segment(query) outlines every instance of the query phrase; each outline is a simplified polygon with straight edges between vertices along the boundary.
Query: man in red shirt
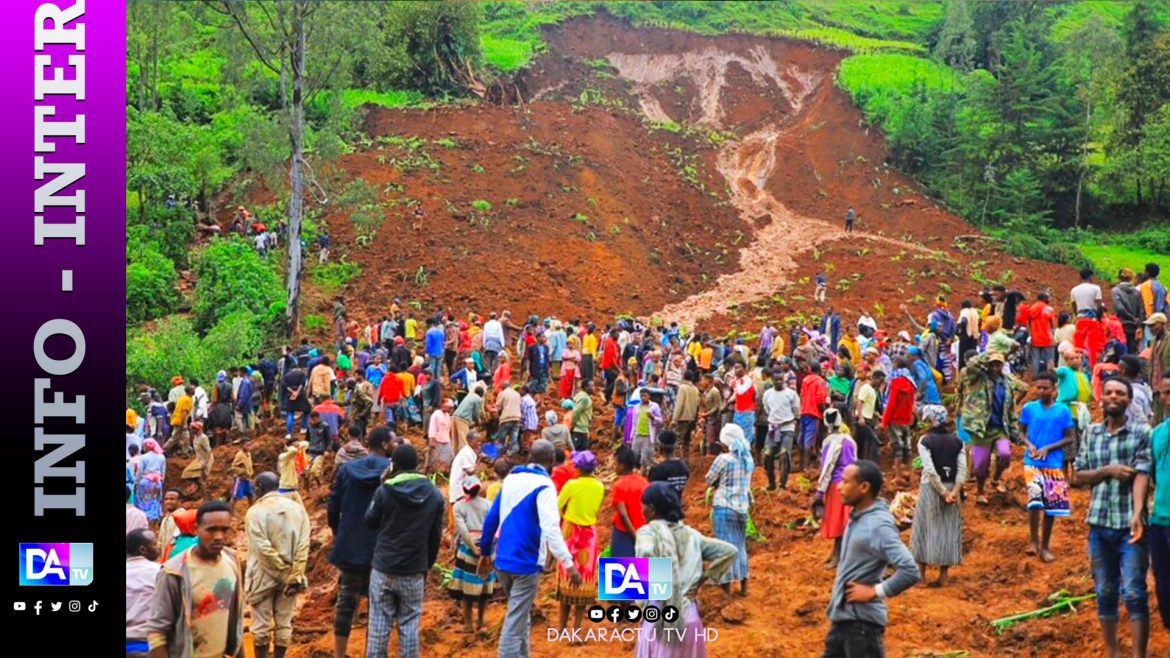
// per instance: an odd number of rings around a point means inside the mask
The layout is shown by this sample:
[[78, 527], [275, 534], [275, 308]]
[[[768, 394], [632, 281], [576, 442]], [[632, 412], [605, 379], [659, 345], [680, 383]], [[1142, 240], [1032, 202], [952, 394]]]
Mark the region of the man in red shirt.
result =
[[903, 357], [894, 358], [888, 394], [888, 398], [879, 429], [888, 433], [893, 443], [892, 448], [897, 478], [901, 480], [908, 477], [912, 456], [911, 437], [915, 414], [916, 386], [910, 373], [908, 361]]
[[828, 383], [822, 376], [822, 365], [818, 362], [812, 362], [800, 384], [801, 440], [801, 467], [808, 473], [812, 468], [812, 457], [819, 441], [823, 413], [828, 405]]
[[612, 394], [621, 364], [620, 359], [620, 352], [617, 341], [618, 331], [613, 328], [606, 338], [603, 344], [600, 366], [603, 372], [604, 384], [604, 399], [608, 404], [612, 399]]
[[1055, 348], [1054, 333], [1056, 326], [1056, 313], [1050, 304], [1050, 296], [1046, 293], [1042, 292], [1037, 295], [1037, 301], [1021, 309], [1019, 323], [1026, 324], [1029, 334], [1029, 340], [1030, 346], [1029, 353], [1033, 377], [1042, 372], [1053, 370], [1055, 366]]
[[736, 359], [733, 366], [733, 377], [731, 384], [734, 396], [735, 411], [732, 419], [744, 432], [744, 437], [750, 437], [754, 435], [755, 415], [756, 406], [755, 401], [755, 388], [753, 378], [746, 371], [744, 363]]
[[377, 400], [382, 406], [386, 423], [396, 429], [402, 399], [404, 394], [403, 381], [397, 376], [398, 370], [395, 364], [391, 364], [389, 373], [383, 379], [378, 389]]

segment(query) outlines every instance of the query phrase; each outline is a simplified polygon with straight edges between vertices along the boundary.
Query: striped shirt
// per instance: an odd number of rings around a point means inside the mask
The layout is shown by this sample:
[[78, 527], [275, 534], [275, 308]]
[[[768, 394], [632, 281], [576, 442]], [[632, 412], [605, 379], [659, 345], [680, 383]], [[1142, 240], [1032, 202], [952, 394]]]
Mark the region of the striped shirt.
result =
[[[1138, 473], [1151, 474], [1151, 451], [1150, 428], [1144, 423], [1130, 423], [1112, 436], [1104, 423], [1096, 423], [1089, 426], [1085, 441], [1078, 452], [1075, 464], [1075, 471], [1097, 470], [1110, 465], [1121, 465], [1133, 467]], [[1090, 525], [1113, 529], [1128, 529], [1132, 515], [1133, 503], [1131, 483], [1109, 478], [1093, 485], [1087, 521]]]
[[525, 395], [521, 400], [520, 409], [521, 407], [521, 426], [524, 431], [534, 431], [539, 429], [539, 422], [535, 400], [531, 395]]

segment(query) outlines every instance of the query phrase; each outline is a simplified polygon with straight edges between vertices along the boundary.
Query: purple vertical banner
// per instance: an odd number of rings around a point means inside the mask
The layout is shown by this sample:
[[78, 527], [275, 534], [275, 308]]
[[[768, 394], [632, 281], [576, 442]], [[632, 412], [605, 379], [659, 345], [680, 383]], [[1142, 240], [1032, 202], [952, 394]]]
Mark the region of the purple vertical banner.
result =
[[[7, 626], [21, 634], [22, 645], [47, 655], [119, 655], [124, 651], [125, 551], [124, 519], [116, 511], [126, 501], [118, 457], [124, 457], [125, 277], [125, 5], [111, 0], [13, 0], [5, 3], [0, 50], [3, 102], [0, 106], [0, 133], [4, 209], [3, 256], [4, 321], [0, 324], [11, 361], [2, 380], [6, 428], [5, 445], [9, 556], [20, 557], [19, 571], [3, 577]], [[53, 547], [69, 545], [68, 553]]]

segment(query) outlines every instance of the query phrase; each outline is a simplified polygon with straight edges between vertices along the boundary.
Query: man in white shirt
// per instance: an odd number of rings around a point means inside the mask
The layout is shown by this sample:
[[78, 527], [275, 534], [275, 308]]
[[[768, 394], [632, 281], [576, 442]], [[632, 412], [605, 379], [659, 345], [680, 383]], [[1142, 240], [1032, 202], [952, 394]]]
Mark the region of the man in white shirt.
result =
[[160, 550], [155, 533], [148, 528], [138, 528], [128, 533], [126, 539], [126, 658], [150, 658], [150, 649], [147, 640], [146, 622], [150, 619], [151, 605], [154, 593], [157, 575], [162, 566], [158, 561]]
[[485, 368], [489, 375], [495, 372], [499, 352], [503, 350], [506, 340], [502, 324], [497, 318], [497, 314], [493, 312], [483, 328], [483, 345], [485, 357]]
[[868, 380], [864, 380], [858, 388], [855, 397], [854, 417], [855, 421], [855, 437], [859, 453], [858, 458], [874, 460], [878, 457], [878, 443], [876, 429], [881, 419], [876, 415], [876, 408], [878, 397], [877, 391], [884, 387], [886, 373], [881, 370], [873, 370]]
[[796, 391], [786, 385], [787, 373], [779, 369], [772, 371], [772, 387], [763, 393], [763, 406], [768, 420], [768, 431], [764, 451], [764, 461], [770, 490], [776, 490], [775, 469], [775, 459], [779, 455], [781, 464], [781, 473], [780, 488], [785, 490], [791, 467], [791, 452], [795, 438], [797, 421], [800, 417], [800, 401]]
[[1071, 289], [1070, 296], [1070, 302], [1077, 317], [1100, 317], [1104, 310], [1103, 295], [1100, 286], [1091, 282], [1093, 271], [1087, 268], [1080, 271], [1081, 283]]

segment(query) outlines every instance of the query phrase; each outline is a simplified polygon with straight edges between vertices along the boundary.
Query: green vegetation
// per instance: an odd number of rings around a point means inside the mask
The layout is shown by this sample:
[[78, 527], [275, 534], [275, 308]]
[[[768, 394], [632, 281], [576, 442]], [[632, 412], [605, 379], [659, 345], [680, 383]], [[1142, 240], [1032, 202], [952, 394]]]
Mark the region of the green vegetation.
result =
[[931, 38], [931, 59], [894, 54], [856, 55], [843, 61], [837, 80], [887, 136], [892, 163], [921, 180], [954, 210], [980, 225], [1016, 226], [1028, 234], [1034, 227], [1100, 225], [1166, 215], [1170, 206], [1170, 2], [983, 3], [970, 0], [946, 0], [941, 24]]
[[1092, 263], [1096, 270], [1105, 274], [1109, 280], [1115, 280], [1118, 271], [1122, 268], [1127, 268], [1139, 273], [1147, 263], [1157, 263], [1161, 268], [1163, 272], [1170, 272], [1170, 256], [1165, 252], [1156, 252], [1151, 250], [1122, 245], [1107, 245], [1088, 243], [1079, 243], [1078, 247]]
[[229, 366], [249, 363], [264, 343], [261, 331], [254, 322], [254, 316], [243, 310], [225, 316], [202, 338], [189, 319], [173, 316], [161, 320], [153, 331], [130, 329], [127, 334], [127, 384], [132, 389], [136, 384], [143, 383], [159, 386], [177, 373], [198, 378], [202, 382], [214, 382], [216, 372]]
[[471, 206], [476, 210], [482, 212], [487, 212], [492, 209], [492, 205], [489, 201], [481, 199], [477, 199], [471, 202]]
[[[344, 260], [339, 260], [322, 265], [313, 266], [310, 271], [310, 277], [314, 284], [326, 293], [333, 294], [341, 290], [346, 284], [360, 276], [362, 268], [355, 262]], [[304, 320], [307, 329], [309, 320], [307, 315]]]
[[127, 281], [126, 311], [128, 324], [137, 324], [147, 320], [163, 316], [174, 310], [177, 305], [178, 295], [176, 290], [177, 274], [173, 261], [162, 255], [151, 242], [128, 242], [126, 275]]
[[206, 332], [227, 316], [241, 312], [251, 315], [255, 323], [271, 323], [282, 310], [282, 289], [279, 277], [269, 262], [262, 259], [248, 243], [238, 237], [212, 242], [199, 256], [195, 264], [197, 278], [194, 309], [195, 317], [194, 328], [202, 334]]

